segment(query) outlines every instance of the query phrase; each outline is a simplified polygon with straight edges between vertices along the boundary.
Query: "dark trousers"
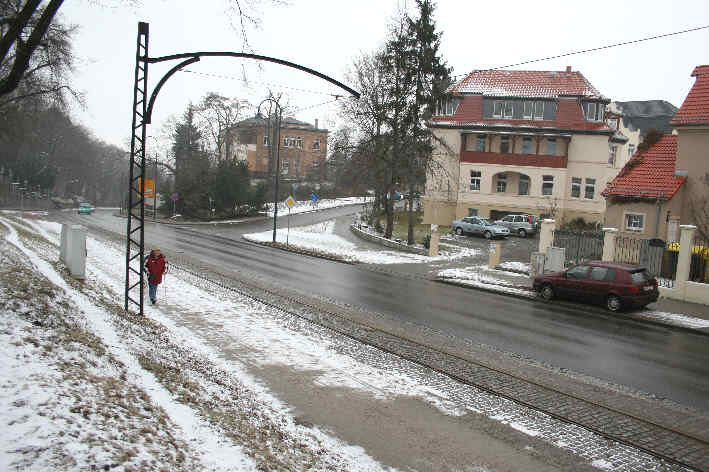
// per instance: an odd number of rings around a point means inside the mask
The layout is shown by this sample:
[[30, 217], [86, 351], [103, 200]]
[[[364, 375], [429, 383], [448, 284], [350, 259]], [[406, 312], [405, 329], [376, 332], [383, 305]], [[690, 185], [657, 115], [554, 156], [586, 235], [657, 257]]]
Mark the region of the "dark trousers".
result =
[[152, 302], [155, 302], [157, 298], [157, 292], [158, 284], [149, 283], [149, 297]]

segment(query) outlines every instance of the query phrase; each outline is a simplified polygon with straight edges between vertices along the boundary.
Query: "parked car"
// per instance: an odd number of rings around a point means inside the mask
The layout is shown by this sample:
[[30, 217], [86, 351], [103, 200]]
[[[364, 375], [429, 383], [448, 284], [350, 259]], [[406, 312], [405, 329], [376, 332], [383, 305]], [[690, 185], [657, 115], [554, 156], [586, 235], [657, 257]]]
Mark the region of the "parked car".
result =
[[93, 207], [90, 203], [80, 203], [77, 212], [79, 215], [84, 214], [92, 215], [91, 214], [94, 208]]
[[537, 233], [539, 224], [536, 216], [528, 214], [510, 214], [501, 219], [494, 222], [495, 224], [506, 227], [510, 230], [511, 234], [516, 234], [523, 238]]
[[555, 297], [564, 298], [604, 305], [609, 311], [616, 312], [625, 308], [642, 307], [657, 300], [659, 295], [657, 280], [649, 274], [645, 267], [637, 265], [596, 261], [576, 265], [564, 271], [536, 276], [532, 285], [542, 299], [549, 300]]
[[498, 225], [492, 223], [487, 219], [479, 217], [465, 217], [459, 220], [454, 220], [451, 225], [452, 231], [459, 235], [472, 234], [481, 235], [488, 239], [495, 238], [503, 238], [509, 236], [510, 232], [508, 228]]

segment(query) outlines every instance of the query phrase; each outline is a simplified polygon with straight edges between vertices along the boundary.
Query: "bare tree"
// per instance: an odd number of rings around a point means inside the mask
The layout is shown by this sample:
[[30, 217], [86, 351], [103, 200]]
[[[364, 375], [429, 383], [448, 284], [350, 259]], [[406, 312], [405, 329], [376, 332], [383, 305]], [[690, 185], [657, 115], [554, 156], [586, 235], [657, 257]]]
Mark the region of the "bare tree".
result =
[[43, 9], [30, 0], [23, 6], [11, 0], [0, 0], [0, 28], [2, 35], [0, 42], [0, 108], [5, 108], [9, 105], [34, 98], [49, 98], [55, 103], [63, 103], [67, 93], [80, 101], [80, 95], [70, 86], [69, 76], [73, 69], [74, 57], [72, 51], [71, 41], [76, 28], [54, 19], [59, 2], [52, 1]]
[[213, 92], [208, 92], [194, 109], [198, 117], [197, 125], [208, 140], [211, 153], [217, 162], [224, 157], [231, 157], [230, 149], [238, 122], [244, 118], [245, 112], [250, 105], [247, 101], [234, 98], [229, 98]]

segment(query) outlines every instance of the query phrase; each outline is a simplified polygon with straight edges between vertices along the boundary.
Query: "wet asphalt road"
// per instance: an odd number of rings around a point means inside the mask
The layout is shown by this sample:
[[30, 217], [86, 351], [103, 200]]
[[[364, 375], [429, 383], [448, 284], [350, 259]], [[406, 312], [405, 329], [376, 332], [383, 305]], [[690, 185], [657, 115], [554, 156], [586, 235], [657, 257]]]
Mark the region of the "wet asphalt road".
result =
[[[224, 273], [242, 270], [272, 279], [303, 293], [319, 295], [426, 326], [540, 361], [643, 391], [709, 412], [709, 337], [615, 317], [582, 305], [574, 306], [550, 304], [446, 285], [427, 280], [371, 270], [365, 265], [349, 265], [290, 253], [241, 241], [241, 234], [264, 231], [272, 227], [271, 219], [233, 225], [177, 227], [150, 223], [146, 224], [146, 244], [159, 244], [165, 253], [180, 252]], [[89, 219], [70, 213], [55, 216], [103, 227], [125, 235], [125, 220], [111, 216], [111, 212], [99, 211]], [[357, 207], [346, 207], [317, 213], [292, 216], [291, 226], [306, 225], [353, 213]], [[279, 219], [279, 226], [285, 227], [287, 221]]]

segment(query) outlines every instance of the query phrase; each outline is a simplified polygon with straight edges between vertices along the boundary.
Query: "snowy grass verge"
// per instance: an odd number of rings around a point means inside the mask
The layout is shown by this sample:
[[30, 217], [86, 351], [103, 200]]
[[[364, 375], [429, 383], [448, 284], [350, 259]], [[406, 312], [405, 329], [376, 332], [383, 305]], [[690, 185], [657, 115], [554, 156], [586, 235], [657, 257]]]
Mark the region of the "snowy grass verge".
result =
[[[467, 257], [477, 256], [481, 252], [477, 249], [467, 248], [458, 249], [447, 254], [434, 257], [388, 250], [374, 251], [360, 248], [355, 244], [333, 233], [336, 220], [331, 220], [313, 225], [293, 228], [289, 231], [281, 229], [277, 232], [277, 243], [300, 250], [311, 251], [344, 261], [371, 264], [388, 264], [421, 263], [452, 260]], [[248, 234], [243, 236], [246, 240], [259, 243], [272, 243], [272, 231]]]

